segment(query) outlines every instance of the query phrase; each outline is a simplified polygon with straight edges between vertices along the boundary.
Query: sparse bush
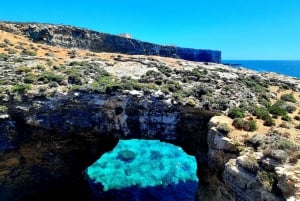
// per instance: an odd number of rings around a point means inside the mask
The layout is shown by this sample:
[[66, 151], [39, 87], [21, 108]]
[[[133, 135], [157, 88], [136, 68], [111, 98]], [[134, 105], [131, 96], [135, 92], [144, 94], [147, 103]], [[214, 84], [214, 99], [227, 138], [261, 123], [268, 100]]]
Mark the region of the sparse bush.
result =
[[295, 120], [300, 121], [300, 116], [298, 115], [297, 114], [294, 118]]
[[287, 116], [289, 115], [285, 115], [281, 117], [282, 120], [287, 121], [291, 121], [291, 117]]
[[285, 122], [284, 122], [279, 125], [281, 128], [285, 128], [289, 129], [291, 127]]
[[238, 129], [243, 129], [244, 128], [245, 120], [244, 120], [241, 118], [235, 118], [233, 121], [233, 126]]
[[217, 130], [224, 135], [227, 135], [230, 131], [230, 130], [229, 126], [225, 123], [221, 124], [217, 126]]
[[0, 43], [0, 48], [4, 48], [9, 46], [5, 43]]
[[125, 77], [121, 79], [121, 83], [120, 83], [126, 91], [127, 90], [141, 90], [142, 88], [141, 83], [138, 83], [138, 81], [130, 78], [131, 77]]
[[293, 95], [292, 93], [288, 94], [283, 94], [280, 99], [284, 101], [293, 102], [291, 103], [296, 103], [297, 101]]
[[253, 77], [249, 78], [244, 78], [241, 80], [242, 82], [243, 83], [248, 87], [255, 91], [256, 93], [260, 93], [261, 94], [266, 92], [268, 87], [268, 83], [267, 82], [263, 80], [258, 77], [251, 76]]
[[40, 75], [38, 77], [38, 81], [40, 81], [46, 84], [47, 83], [49, 83], [51, 81], [59, 83], [63, 81], [64, 79], [64, 77], [65, 76], [56, 74], [53, 72], [46, 71], [44, 72]]
[[25, 93], [32, 88], [31, 87], [29, 84], [20, 83], [22, 84], [17, 84], [12, 86], [11, 90], [12, 92], [21, 93]]
[[30, 50], [24, 50], [23, 49], [22, 54], [30, 56], [35, 56], [38, 54], [34, 51]]
[[274, 183], [275, 181], [275, 174], [273, 172], [259, 171], [257, 175], [258, 179], [263, 186], [266, 190], [271, 191]]
[[9, 57], [10, 56], [4, 53], [0, 53], [0, 60], [2, 60], [7, 61]]
[[36, 70], [37, 69], [41, 71], [43, 71], [47, 68], [43, 65], [40, 64], [36, 66]]
[[237, 158], [237, 161], [240, 166], [244, 169], [250, 172], [251, 172], [255, 173], [258, 169], [258, 164], [256, 158], [254, 154], [249, 153], [249, 154], [244, 155]]
[[251, 120], [247, 121], [241, 118], [236, 118], [235, 120], [234, 118], [233, 125], [234, 127], [238, 129], [244, 129], [246, 131], [253, 131], [257, 130], [257, 124], [255, 120]]
[[27, 73], [24, 78], [24, 83], [29, 83], [27, 84], [34, 83], [35, 83], [37, 79], [37, 76], [35, 74], [31, 73]]
[[79, 70], [74, 69], [72, 70], [68, 73], [68, 83], [77, 85], [81, 85], [82, 84], [81, 77], [82, 76]]
[[175, 92], [182, 89], [182, 87], [179, 82], [171, 80], [168, 80], [165, 85], [166, 85], [166, 86], [168, 90], [168, 91], [173, 92]]
[[285, 103], [282, 101], [278, 101], [276, 102], [270, 107], [268, 109], [271, 114], [281, 116], [287, 115], [287, 111], [286, 110], [282, 108], [282, 105]]
[[274, 120], [273, 119], [269, 114], [265, 119], [263, 125], [266, 126], [274, 126], [275, 124]]
[[6, 106], [2, 105], [0, 105], [0, 113], [7, 113], [8, 108]]
[[299, 149], [299, 146], [287, 139], [288, 138], [281, 137], [276, 143], [277, 148], [283, 150], [294, 150]]
[[17, 68], [16, 71], [17, 74], [27, 73], [32, 71], [32, 69], [28, 67], [22, 66], [21, 66]]
[[243, 129], [245, 129], [247, 131], [253, 131], [257, 130], [257, 124], [255, 120], [251, 120], [247, 122], [247, 127]]
[[9, 48], [11, 49], [8, 50], [8, 54], [16, 54], [18, 52], [14, 49]]
[[168, 77], [170, 77], [173, 71], [172, 70], [172, 69], [167, 66], [163, 65], [158, 66], [157, 68], [160, 72], [164, 74]]
[[300, 158], [300, 151], [294, 151], [296, 152], [292, 152], [289, 157], [289, 162], [293, 164], [296, 164]]
[[229, 117], [233, 119], [238, 118], [243, 118], [244, 116], [244, 115], [243, 111], [239, 108], [233, 108], [229, 110], [228, 115]]
[[255, 107], [254, 110], [253, 116], [254, 115], [259, 119], [265, 120], [269, 118], [270, 116], [270, 115], [267, 109], [260, 107]]
[[197, 103], [193, 98], [188, 98], [186, 102], [186, 105], [193, 107], [195, 107]]

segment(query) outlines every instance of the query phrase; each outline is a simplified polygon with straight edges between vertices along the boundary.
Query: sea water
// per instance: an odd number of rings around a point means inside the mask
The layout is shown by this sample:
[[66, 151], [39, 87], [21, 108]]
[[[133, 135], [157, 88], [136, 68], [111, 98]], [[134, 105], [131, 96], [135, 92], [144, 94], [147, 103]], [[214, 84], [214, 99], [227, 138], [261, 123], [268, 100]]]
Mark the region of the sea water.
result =
[[134, 139], [130, 140], [120, 140], [116, 147], [110, 152], [105, 153], [93, 164], [87, 168], [86, 172], [92, 188], [98, 192], [94, 192], [105, 199], [122, 200], [174, 200], [193, 200], [198, 187], [198, 179], [196, 174], [197, 168], [196, 158], [187, 154], [179, 147], [168, 143], [161, 142], [158, 140], [141, 140]]
[[277, 73], [294, 77], [300, 78], [300, 60], [222, 60], [222, 63], [226, 64], [230, 64], [234, 67], [243, 67], [255, 70], [261, 72], [273, 72]]

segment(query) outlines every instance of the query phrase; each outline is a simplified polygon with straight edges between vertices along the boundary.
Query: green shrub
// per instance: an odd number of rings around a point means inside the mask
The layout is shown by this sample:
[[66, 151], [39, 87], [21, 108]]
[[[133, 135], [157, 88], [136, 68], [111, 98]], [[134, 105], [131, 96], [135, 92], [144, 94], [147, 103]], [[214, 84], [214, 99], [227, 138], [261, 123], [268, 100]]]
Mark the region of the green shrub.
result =
[[17, 68], [16, 71], [17, 74], [27, 73], [32, 71], [32, 69], [28, 67], [22, 66], [21, 66]]
[[257, 124], [255, 120], [251, 120], [247, 121], [241, 118], [236, 118], [235, 120], [234, 118], [233, 125], [234, 127], [238, 129], [244, 129], [246, 131], [253, 131], [257, 130]]
[[72, 61], [72, 63], [71, 61], [69, 65], [72, 66], [85, 66], [89, 63], [86, 61]]
[[8, 55], [4, 53], [0, 53], [0, 60], [7, 61], [9, 59], [9, 55]]
[[44, 72], [38, 76], [37, 80], [42, 82], [44, 83], [48, 83], [52, 81], [53, 82], [57, 82], [59, 83], [63, 81], [64, 80], [64, 76], [62, 75], [55, 74], [54, 72], [46, 71]]
[[244, 115], [243, 111], [239, 108], [233, 108], [229, 110], [228, 115], [229, 117], [233, 119], [238, 118], [243, 118], [244, 116]]
[[254, 112], [253, 116], [254, 115], [259, 119], [265, 120], [269, 118], [270, 116], [269, 111], [267, 109], [260, 107], [256, 107], [254, 108]]
[[284, 103], [283, 101], [276, 101], [273, 105], [268, 108], [269, 112], [274, 115], [282, 116], [287, 115], [287, 111], [281, 107], [285, 104]]
[[182, 87], [179, 82], [171, 80], [167, 80], [165, 85], [168, 90], [168, 91], [173, 92], [174, 92], [178, 91], [182, 89]]
[[238, 129], [243, 129], [244, 128], [245, 120], [244, 120], [241, 118], [235, 118], [233, 121], [233, 126]]
[[160, 72], [164, 74], [168, 77], [170, 77], [172, 72], [173, 72], [172, 69], [167, 66], [163, 65], [158, 66], [157, 68]]
[[122, 85], [114, 80], [111, 76], [105, 76], [101, 77], [98, 77], [98, 79], [93, 81], [92, 86], [93, 90], [94, 90], [101, 93], [110, 93], [117, 90], [122, 89]]
[[282, 120], [287, 121], [291, 121], [291, 117], [287, 116], [289, 115], [285, 115], [281, 117]]
[[188, 98], [186, 102], [186, 105], [193, 107], [195, 107], [197, 103], [193, 98]]
[[77, 85], [81, 85], [82, 84], [81, 77], [82, 76], [80, 72], [78, 71], [80, 70], [71, 70], [73, 71], [69, 72], [68, 79], [68, 83]]
[[251, 120], [247, 122], [247, 127], [243, 129], [245, 129], [247, 131], [253, 131], [257, 130], [257, 124], [255, 120]]
[[123, 89], [128, 90], [141, 90], [142, 88], [142, 84], [137, 81], [138, 80], [131, 79], [130, 77], [126, 77], [121, 79], [121, 83], [120, 84], [122, 85]]
[[25, 93], [32, 88], [31, 87], [29, 84], [20, 83], [22, 84], [17, 84], [12, 86], [11, 90], [12, 92], [21, 93]]
[[244, 78], [241, 80], [242, 82], [243, 83], [248, 87], [255, 91], [256, 93], [260, 93], [261, 94], [266, 92], [268, 87], [268, 83], [266, 81], [259, 79], [261, 78], [256, 77], [252, 77], [250, 78]]
[[24, 83], [30, 83], [28, 84], [32, 83], [35, 83], [37, 79], [37, 76], [35, 74], [31, 73], [27, 73], [24, 78]]
[[293, 102], [291, 103], [296, 103], [297, 101], [293, 95], [292, 93], [288, 94], [283, 94], [280, 99], [284, 101]]
[[274, 126], [275, 124], [274, 120], [273, 119], [269, 114], [264, 120], [264, 121], [263, 125], [266, 126]]

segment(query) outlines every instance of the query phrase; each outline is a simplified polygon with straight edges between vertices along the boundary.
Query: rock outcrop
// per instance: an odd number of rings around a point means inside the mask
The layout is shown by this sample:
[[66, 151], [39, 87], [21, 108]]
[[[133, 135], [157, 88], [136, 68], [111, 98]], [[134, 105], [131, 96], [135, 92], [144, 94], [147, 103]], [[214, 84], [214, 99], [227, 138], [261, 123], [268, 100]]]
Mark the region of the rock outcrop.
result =
[[[266, 156], [265, 151], [260, 150], [256, 150], [251, 147], [246, 148], [243, 150], [239, 150], [239, 145], [218, 130], [218, 125], [223, 122], [217, 121], [218, 117], [213, 117], [210, 122], [210, 129], [208, 133], [208, 161], [209, 169], [216, 173], [213, 175], [219, 175], [224, 183], [219, 183], [212, 179], [207, 180], [208, 184], [206, 186], [214, 186], [214, 188], [210, 188], [211, 193], [203, 199], [224, 200], [237, 200], [246, 201], [259, 200], [270, 201], [297, 200], [299, 199], [299, 188], [297, 184], [299, 181], [299, 176], [291, 172], [298, 171], [297, 167], [285, 164], [282, 163], [283, 158], [278, 156], [286, 152], [282, 150], [274, 150], [272, 157]], [[273, 136], [268, 137], [258, 134], [253, 141], [262, 140], [268, 141], [267, 140]], [[273, 155], [277, 153], [278, 155]]]
[[0, 29], [10, 32], [24, 34], [29, 37], [32, 41], [36, 42], [45, 43], [51, 45], [56, 45], [69, 48], [74, 48], [87, 49], [96, 52], [110, 52], [139, 55], [154, 55], [168, 57], [179, 58], [187, 60], [196, 61], [220, 63], [221, 61], [221, 52], [214, 50], [205, 50], [188, 48], [184, 48], [173, 46], [163, 45], [159, 45], [129, 38], [93, 31], [81, 28], [71, 27], [71, 26], [30, 23], [12, 23], [0, 22]]

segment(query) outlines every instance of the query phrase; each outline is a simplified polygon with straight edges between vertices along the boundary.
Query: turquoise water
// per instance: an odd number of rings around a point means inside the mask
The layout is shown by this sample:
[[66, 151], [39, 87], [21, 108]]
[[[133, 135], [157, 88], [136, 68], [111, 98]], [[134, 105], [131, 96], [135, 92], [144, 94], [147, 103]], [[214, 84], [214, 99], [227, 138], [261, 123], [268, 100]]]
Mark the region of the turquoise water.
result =
[[171, 184], [178, 184], [181, 182], [199, 182], [196, 174], [197, 166], [195, 157], [187, 154], [179, 147], [168, 143], [161, 142], [157, 140], [141, 140], [133, 139], [131, 140], [120, 140], [116, 147], [110, 152], [105, 153], [105, 154], [87, 169], [87, 176], [95, 183], [102, 183], [104, 192], [105, 191], [116, 189], [123, 189], [133, 187], [137, 187], [142, 188], [160, 186], [167, 186]]
[[262, 72], [274, 72], [286, 75], [295, 77], [300, 78], [300, 61], [298, 60], [222, 60], [222, 63], [227, 64], [240, 64], [235, 67], [240, 67], [239, 65], [243, 66], [243, 67], [255, 70]]

